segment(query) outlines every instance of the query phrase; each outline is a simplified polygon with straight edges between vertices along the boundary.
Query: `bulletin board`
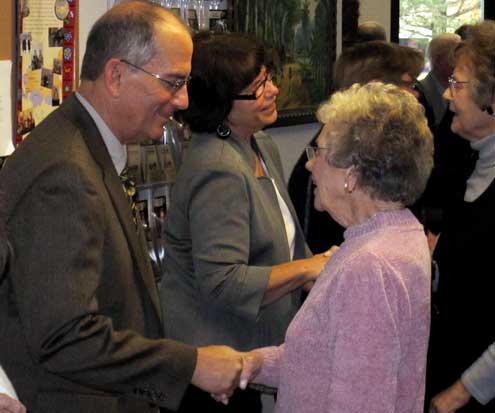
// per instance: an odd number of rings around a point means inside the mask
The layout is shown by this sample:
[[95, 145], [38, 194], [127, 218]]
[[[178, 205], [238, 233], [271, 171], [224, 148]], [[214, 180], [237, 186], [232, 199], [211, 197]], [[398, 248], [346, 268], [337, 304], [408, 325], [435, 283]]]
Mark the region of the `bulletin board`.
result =
[[17, 17], [18, 28], [17, 44], [19, 72], [18, 87], [20, 95], [17, 99], [17, 117], [16, 140], [17, 144], [27, 136], [31, 130], [62, 103], [75, 89], [77, 76], [77, 39], [78, 19], [77, 0], [23, 0], [18, 3]]

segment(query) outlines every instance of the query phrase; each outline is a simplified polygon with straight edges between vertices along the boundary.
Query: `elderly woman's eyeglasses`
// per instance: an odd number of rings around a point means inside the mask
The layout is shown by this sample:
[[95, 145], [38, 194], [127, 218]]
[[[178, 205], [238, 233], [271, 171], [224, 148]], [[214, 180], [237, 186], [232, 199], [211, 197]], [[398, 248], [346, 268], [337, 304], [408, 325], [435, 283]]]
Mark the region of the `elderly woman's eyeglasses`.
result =
[[266, 84], [268, 81], [275, 85], [276, 81], [276, 75], [272, 73], [268, 73], [265, 77], [259, 84], [254, 92], [250, 94], [238, 94], [233, 96], [234, 101], [235, 100], [256, 100], [260, 98], [263, 94], [265, 89]]
[[463, 85], [471, 83], [468, 81], [462, 81], [456, 80], [453, 76], [449, 76], [448, 79], [449, 87], [451, 94], [455, 94], [455, 90], [462, 89]]
[[328, 150], [331, 148], [323, 147], [311, 146], [307, 146], [305, 149], [308, 160], [312, 160], [321, 155], [322, 152], [326, 150]]
[[121, 62], [126, 64], [142, 72], [159, 80], [165, 87], [169, 91], [174, 94], [178, 92], [181, 88], [189, 83], [191, 79], [191, 76], [189, 76], [185, 79], [180, 79], [175, 81], [171, 81], [164, 78], [157, 74], [152, 73], [124, 59], [120, 59]]

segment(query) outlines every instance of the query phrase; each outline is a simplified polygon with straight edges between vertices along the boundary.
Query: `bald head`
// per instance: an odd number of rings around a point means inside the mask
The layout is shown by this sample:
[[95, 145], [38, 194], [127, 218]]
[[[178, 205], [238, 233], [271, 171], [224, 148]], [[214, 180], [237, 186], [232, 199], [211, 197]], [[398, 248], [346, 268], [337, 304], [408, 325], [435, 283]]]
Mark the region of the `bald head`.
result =
[[89, 34], [81, 72], [81, 80], [96, 80], [103, 72], [106, 62], [112, 58], [124, 59], [130, 61], [142, 67], [158, 54], [156, 38], [157, 31], [161, 35], [170, 36], [170, 42], [174, 41], [175, 36], [186, 33], [190, 36], [187, 28], [179, 18], [169, 11], [157, 5], [142, 1], [128, 1], [120, 4], [112, 8], [96, 21]]
[[357, 42], [363, 42], [376, 40], [380, 40], [385, 41], [387, 40], [385, 28], [377, 22], [373, 21], [369, 21], [359, 24], [356, 39]]
[[450, 55], [461, 40], [459, 35], [452, 33], [444, 33], [432, 39], [429, 44], [428, 49], [428, 56], [430, 60], [432, 71], [439, 81], [445, 83], [452, 72], [453, 66], [451, 62]]

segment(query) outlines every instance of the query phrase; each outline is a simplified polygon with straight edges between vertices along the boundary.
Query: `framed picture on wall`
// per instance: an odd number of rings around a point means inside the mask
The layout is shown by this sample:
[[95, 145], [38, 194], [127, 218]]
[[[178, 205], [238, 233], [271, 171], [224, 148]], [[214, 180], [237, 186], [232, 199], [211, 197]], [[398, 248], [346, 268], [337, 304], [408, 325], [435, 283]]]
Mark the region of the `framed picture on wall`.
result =
[[315, 121], [315, 111], [320, 102], [328, 98], [331, 89], [332, 67], [336, 57], [337, 29], [337, 0], [250, 0], [230, 0], [232, 21], [230, 25], [232, 31], [250, 33], [263, 40], [266, 44], [275, 48], [280, 60], [280, 70], [277, 77], [277, 85], [280, 91], [277, 101], [279, 116], [276, 126], [285, 126]]

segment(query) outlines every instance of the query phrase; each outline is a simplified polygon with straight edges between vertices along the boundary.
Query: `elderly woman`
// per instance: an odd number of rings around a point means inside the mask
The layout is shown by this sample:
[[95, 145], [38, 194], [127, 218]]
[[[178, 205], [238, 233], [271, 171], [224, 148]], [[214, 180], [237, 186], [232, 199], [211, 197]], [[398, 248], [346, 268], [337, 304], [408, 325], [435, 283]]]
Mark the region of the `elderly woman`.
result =
[[[161, 290], [165, 336], [196, 345], [225, 344], [241, 350], [282, 343], [288, 325], [301, 303], [301, 287], [313, 283], [328, 259], [322, 255], [311, 257], [285, 187], [280, 157], [275, 144], [262, 129], [277, 120], [276, 99], [279, 91], [275, 84], [273, 61], [267, 50], [257, 41], [242, 35], [222, 33], [200, 33], [195, 36], [192, 63], [192, 79], [189, 87], [190, 107], [181, 115], [193, 131], [192, 141], [178, 175], [163, 235], [166, 249], [165, 270]], [[251, 390], [235, 393], [227, 407], [215, 402], [210, 396], [191, 388], [182, 404], [181, 411], [196, 411], [199, 404], [202, 412], [219, 411], [256, 412], [261, 410], [259, 393]]]
[[[451, 126], [452, 130], [467, 140], [478, 154], [478, 158], [465, 186], [445, 212], [444, 226], [437, 243], [433, 257], [438, 265], [439, 273], [438, 291], [433, 298], [434, 307], [428, 360], [427, 381], [428, 394], [432, 396], [456, 382], [467, 368], [472, 364], [495, 339], [495, 328], [493, 328], [495, 279], [493, 275], [493, 244], [489, 239], [495, 232], [495, 64], [495, 21], [486, 21], [471, 28], [468, 39], [460, 43], [454, 53], [455, 68], [444, 96], [449, 102], [450, 108], [455, 114]], [[455, 406], [448, 403], [448, 397], [454, 403], [458, 386], [454, 386], [453, 390], [434, 400], [431, 410], [435, 412], [447, 412], [454, 411]], [[494, 403], [484, 406], [473, 400], [460, 411], [473, 412], [494, 412]]]
[[380, 412], [421, 413], [423, 408], [424, 377], [430, 317], [430, 255], [423, 227], [405, 206], [413, 202], [423, 191], [432, 167], [433, 141], [421, 106], [412, 95], [395, 86], [374, 82], [361, 86], [356, 84], [346, 91], [337, 93], [317, 111], [324, 128], [317, 140], [317, 147], [308, 147], [308, 168], [316, 185], [315, 208], [325, 211], [346, 228], [344, 241], [330, 259], [300, 311], [289, 326], [284, 345], [259, 349], [248, 353], [254, 360], [254, 382], [278, 388], [276, 412], [347, 413]]

